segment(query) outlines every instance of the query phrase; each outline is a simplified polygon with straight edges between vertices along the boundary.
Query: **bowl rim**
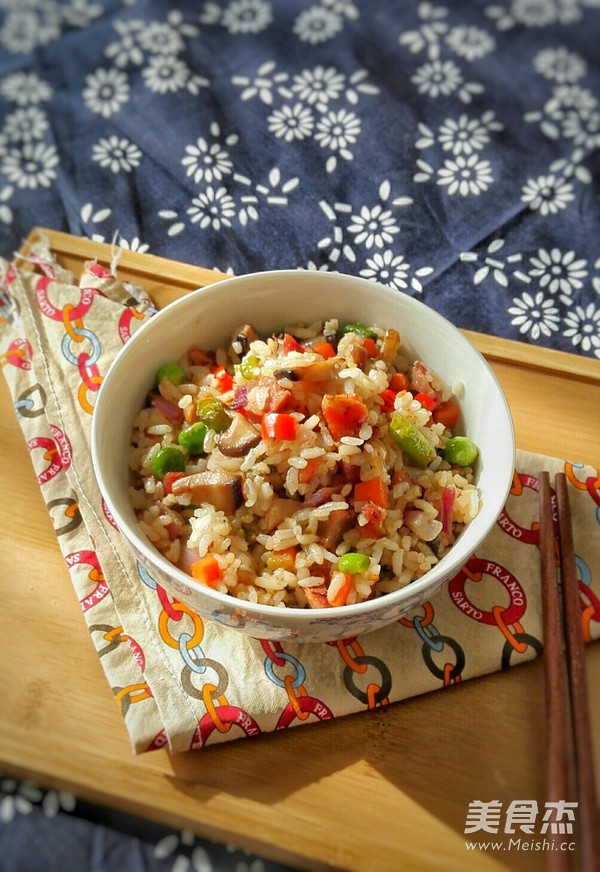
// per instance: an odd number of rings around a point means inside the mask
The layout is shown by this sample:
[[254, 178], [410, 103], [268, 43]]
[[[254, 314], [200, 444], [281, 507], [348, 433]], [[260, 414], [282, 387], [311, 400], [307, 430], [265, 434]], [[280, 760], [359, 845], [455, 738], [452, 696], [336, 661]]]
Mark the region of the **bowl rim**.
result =
[[[459, 570], [489, 534], [501, 513], [511, 488], [516, 458], [515, 428], [508, 401], [494, 371], [483, 355], [459, 328], [429, 305], [403, 292], [363, 277], [334, 271], [315, 271], [290, 268], [249, 272], [225, 278], [186, 293], [157, 311], [136, 330], [114, 357], [100, 387], [92, 416], [90, 444], [93, 470], [100, 493], [110, 512], [120, 533], [134, 552], [141, 552], [150, 565], [154, 565], [161, 573], [218, 605], [241, 609], [250, 617], [271, 622], [279, 616], [285, 624], [308, 624], [341, 618], [356, 619], [381, 610], [388, 603], [390, 608], [414, 597]], [[462, 535], [441, 561], [419, 578], [397, 590], [363, 602], [323, 609], [287, 608], [242, 600], [201, 584], [169, 561], [155, 548], [138, 527], [129, 523], [118, 508], [107, 485], [99, 460], [100, 424], [104, 403], [118, 372], [137, 345], [144, 341], [147, 333], [157, 330], [156, 324], [161, 322], [175, 309], [192, 306], [208, 293], [221, 292], [225, 286], [253, 281], [257, 279], [292, 277], [295, 282], [307, 273], [316, 281], [349, 280], [389, 297], [390, 303], [401, 294], [404, 305], [426, 311], [429, 317], [454, 334], [456, 341], [479, 359], [486, 370], [501, 405], [510, 440], [508, 448], [512, 468], [506, 478], [504, 490], [495, 494], [497, 505], [488, 527], [481, 530], [469, 545], [468, 554], [462, 556], [453, 550], [462, 542]], [[454, 553], [459, 559], [451, 559]]]

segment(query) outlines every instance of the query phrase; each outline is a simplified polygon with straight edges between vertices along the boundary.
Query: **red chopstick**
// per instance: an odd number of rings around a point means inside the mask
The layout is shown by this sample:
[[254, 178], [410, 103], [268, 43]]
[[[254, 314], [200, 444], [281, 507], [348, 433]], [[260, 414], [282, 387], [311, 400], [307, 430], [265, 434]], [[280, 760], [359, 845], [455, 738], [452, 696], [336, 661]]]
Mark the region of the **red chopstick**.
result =
[[[544, 640], [546, 725], [547, 729], [547, 800], [554, 802], [577, 798], [577, 854], [582, 872], [598, 872], [600, 861], [599, 824], [594, 771], [589, 704], [585, 671], [585, 655], [582, 631], [577, 573], [567, 479], [563, 473], [556, 474], [555, 480], [560, 564], [560, 586], [556, 566], [552, 498], [549, 475], [545, 471], [540, 474], [540, 547], [542, 571], [542, 595]], [[573, 853], [557, 849], [548, 853], [548, 866], [555, 872], [569, 869]], [[574, 755], [574, 783], [571, 787], [568, 745], [568, 709], [570, 713]], [[560, 605], [562, 594], [562, 616]]]

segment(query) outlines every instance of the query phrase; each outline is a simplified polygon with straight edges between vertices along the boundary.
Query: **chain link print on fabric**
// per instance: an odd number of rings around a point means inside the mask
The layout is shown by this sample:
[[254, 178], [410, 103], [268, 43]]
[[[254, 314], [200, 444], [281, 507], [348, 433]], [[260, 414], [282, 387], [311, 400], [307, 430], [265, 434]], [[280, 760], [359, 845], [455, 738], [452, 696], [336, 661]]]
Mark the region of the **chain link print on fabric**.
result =
[[[287, 693], [288, 701], [278, 719], [275, 729], [280, 730], [291, 726], [296, 719], [302, 722], [307, 720], [311, 714], [315, 715], [320, 721], [332, 719], [334, 715], [327, 705], [317, 698], [309, 696], [304, 684], [306, 673], [304, 666], [296, 657], [284, 651], [282, 644], [278, 641], [260, 640], [265, 656], [264, 667], [265, 673], [270, 681]], [[285, 669], [289, 667], [292, 671], [280, 676], [275, 669]]]
[[[452, 684], [460, 683], [466, 660], [464, 649], [457, 640], [449, 636], [441, 634], [433, 622], [434, 616], [434, 608], [430, 600], [422, 603], [423, 615], [416, 614], [411, 618], [400, 618], [398, 623], [408, 628], [414, 629], [423, 643], [422, 650], [423, 659], [429, 671], [441, 681], [444, 688]], [[434, 654], [442, 654], [445, 648], [449, 648], [453, 652], [454, 662], [445, 658], [444, 666], [439, 666], [434, 659]]]

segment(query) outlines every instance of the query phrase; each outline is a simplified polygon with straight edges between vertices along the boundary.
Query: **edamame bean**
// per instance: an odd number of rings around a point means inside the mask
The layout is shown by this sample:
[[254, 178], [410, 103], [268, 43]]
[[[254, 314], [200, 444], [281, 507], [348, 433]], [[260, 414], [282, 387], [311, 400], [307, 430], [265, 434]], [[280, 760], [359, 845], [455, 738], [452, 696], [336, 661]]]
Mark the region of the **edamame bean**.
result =
[[447, 462], [458, 465], [462, 467], [469, 467], [473, 465], [478, 457], [479, 451], [476, 445], [468, 438], [464, 436], [456, 436], [449, 439], [444, 450], [444, 457]]
[[368, 568], [370, 563], [368, 556], [358, 552], [350, 552], [341, 556], [338, 561], [338, 569], [343, 572], [347, 573], [351, 575], [365, 572]]

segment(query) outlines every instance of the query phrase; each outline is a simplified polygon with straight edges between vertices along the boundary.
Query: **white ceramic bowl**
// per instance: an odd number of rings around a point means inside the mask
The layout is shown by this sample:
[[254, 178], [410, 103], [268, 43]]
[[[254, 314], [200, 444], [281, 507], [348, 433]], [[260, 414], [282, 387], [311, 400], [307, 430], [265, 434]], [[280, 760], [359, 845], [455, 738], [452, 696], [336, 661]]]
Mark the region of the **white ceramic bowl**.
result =
[[[92, 427], [92, 458], [98, 484], [114, 519], [150, 576], [178, 599], [202, 615], [258, 638], [320, 642], [351, 637], [388, 625], [420, 605], [447, 583], [473, 554], [494, 525], [508, 495], [513, 476], [515, 448], [513, 426], [507, 402], [489, 365], [463, 334], [440, 315], [413, 298], [367, 280], [338, 273], [286, 270], [251, 274], [221, 281], [181, 298], [152, 317], [129, 340], [110, 367], [97, 398]], [[451, 385], [460, 381], [466, 386], [461, 402], [464, 430], [481, 450], [476, 473], [482, 500], [481, 511], [439, 563], [423, 577], [399, 591], [363, 603], [327, 609], [287, 609], [244, 602], [201, 585], [166, 560], [141, 533], [128, 496], [128, 449], [133, 420], [143, 405], [159, 364], [181, 357], [193, 344], [210, 350], [229, 343], [232, 331], [242, 322], [251, 323], [261, 335], [280, 330], [285, 324], [306, 323], [329, 317], [398, 329], [404, 346]]]

